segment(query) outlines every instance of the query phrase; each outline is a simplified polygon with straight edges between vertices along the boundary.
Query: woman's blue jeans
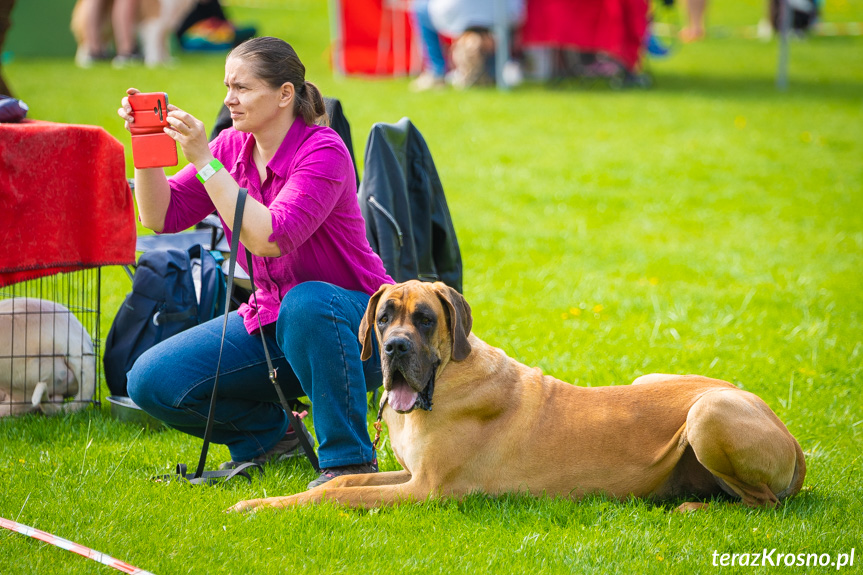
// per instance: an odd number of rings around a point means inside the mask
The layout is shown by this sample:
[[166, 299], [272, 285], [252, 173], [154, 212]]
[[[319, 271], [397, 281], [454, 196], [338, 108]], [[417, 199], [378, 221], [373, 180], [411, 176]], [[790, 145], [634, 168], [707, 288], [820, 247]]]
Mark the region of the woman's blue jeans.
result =
[[[370, 296], [321, 282], [307, 282], [294, 287], [283, 299], [277, 324], [264, 327], [268, 348], [286, 398], [308, 397], [311, 403], [320, 464], [323, 468], [370, 462], [375, 458], [367, 427], [367, 392], [381, 385], [380, 357], [376, 345], [371, 358], [364, 362], [360, 359], [359, 327]], [[147, 412], [174, 428], [198, 437], [203, 437], [215, 375], [224, 318], [220, 317], [173, 336], [148, 350], [137, 360], [128, 374], [128, 391], [132, 400]], [[286, 434], [289, 422], [271, 382], [259, 333], [248, 334], [238, 313], [230, 312], [219, 376], [212, 442], [228, 445], [233, 461], [247, 461], [268, 451]]]

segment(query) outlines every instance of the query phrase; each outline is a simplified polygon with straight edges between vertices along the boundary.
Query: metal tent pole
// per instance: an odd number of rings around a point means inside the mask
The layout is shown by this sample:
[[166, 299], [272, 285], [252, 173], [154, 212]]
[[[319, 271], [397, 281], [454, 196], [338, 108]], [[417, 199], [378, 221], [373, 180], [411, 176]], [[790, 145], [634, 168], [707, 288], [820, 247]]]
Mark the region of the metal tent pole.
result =
[[791, 12], [788, 0], [778, 0], [779, 37], [779, 54], [776, 86], [781, 91], [787, 90], [788, 86], [789, 50], [789, 36], [791, 20]]
[[338, 76], [344, 76], [346, 72], [344, 67], [343, 48], [342, 25], [342, 13], [340, 0], [329, 0], [329, 10], [330, 38], [332, 49], [332, 62], [334, 73]]
[[509, 55], [509, 33], [508, 18], [506, 0], [495, 0], [494, 25], [495, 49], [495, 80], [498, 90], [509, 90], [510, 86], [505, 81], [503, 75], [503, 70]]

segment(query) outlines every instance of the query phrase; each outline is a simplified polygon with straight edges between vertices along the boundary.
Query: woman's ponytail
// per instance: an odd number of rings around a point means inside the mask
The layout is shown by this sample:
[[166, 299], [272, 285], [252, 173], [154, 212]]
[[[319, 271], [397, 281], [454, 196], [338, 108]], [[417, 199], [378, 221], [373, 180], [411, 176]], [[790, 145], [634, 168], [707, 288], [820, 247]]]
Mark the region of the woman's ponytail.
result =
[[317, 124], [326, 126], [330, 124], [322, 94], [315, 84], [306, 80], [300, 89], [295, 91], [295, 115], [302, 116], [307, 125]]

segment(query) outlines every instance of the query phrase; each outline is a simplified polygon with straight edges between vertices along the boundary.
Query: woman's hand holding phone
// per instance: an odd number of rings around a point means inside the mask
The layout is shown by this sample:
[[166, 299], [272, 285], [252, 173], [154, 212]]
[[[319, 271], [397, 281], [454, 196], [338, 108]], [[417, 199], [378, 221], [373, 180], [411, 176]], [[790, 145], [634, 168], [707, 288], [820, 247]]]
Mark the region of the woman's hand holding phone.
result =
[[123, 97], [121, 101], [121, 106], [118, 110], [118, 114], [125, 122], [125, 128], [131, 132], [131, 125], [134, 121], [134, 116], [132, 108], [129, 102], [128, 96], [139, 93], [140, 91], [134, 88], [130, 88], [126, 90], [127, 96]]
[[[200, 169], [214, 158], [209, 149], [207, 136], [203, 123], [190, 114], [175, 106], [167, 103], [167, 96], [163, 99], [166, 104], [164, 111], [165, 115], [159, 117], [163, 133], [178, 143], [186, 159]], [[139, 143], [136, 147], [136, 137], [141, 130], [135, 123], [135, 104], [140, 107], [140, 103], [133, 102], [136, 98], [140, 99], [150, 94], [143, 94], [135, 88], [128, 88], [126, 96], [122, 98], [118, 114], [125, 121], [125, 128], [133, 134], [133, 154], [136, 158], [136, 164], [138, 168], [176, 165], [177, 161], [170, 162], [164, 157], [137, 160], [138, 155], [143, 156], [147, 153]], [[142, 151], [136, 156], [136, 148]], [[147, 124], [152, 126], [152, 121]]]
[[164, 92], [142, 93], [130, 88], [118, 112], [126, 121], [126, 126], [132, 136], [132, 153], [136, 169], [157, 168], [177, 165], [178, 161], [176, 145], [171, 135], [165, 133], [165, 128], [169, 126], [167, 119], [168, 109], [168, 97]]
[[189, 113], [173, 105], [168, 105], [167, 123], [171, 126], [164, 129], [180, 146], [186, 159], [198, 169], [202, 168], [212, 160], [213, 156], [209, 148], [207, 136], [204, 124]]

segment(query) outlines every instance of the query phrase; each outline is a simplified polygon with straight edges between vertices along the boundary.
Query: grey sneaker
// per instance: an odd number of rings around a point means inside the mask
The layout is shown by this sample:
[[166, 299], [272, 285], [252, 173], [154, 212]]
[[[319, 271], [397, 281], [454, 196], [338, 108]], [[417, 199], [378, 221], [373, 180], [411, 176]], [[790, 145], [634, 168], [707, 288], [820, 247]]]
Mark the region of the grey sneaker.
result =
[[357, 474], [374, 473], [378, 472], [378, 466], [376, 458], [374, 461], [358, 464], [338, 467], [326, 468], [321, 470], [321, 474], [314, 480], [309, 483], [307, 488], [312, 489], [321, 485], [337, 477], [345, 475]]
[[[265, 453], [250, 460], [250, 462], [262, 465], [271, 461], [275, 462], [282, 461], [295, 457], [303, 457], [305, 454], [298, 438], [292, 427], [289, 427], [284, 437], [273, 447]], [[247, 462], [248, 461], [235, 461], [231, 460], [220, 465], [219, 469], [233, 469]], [[302, 421], [298, 419], [302, 431], [308, 439], [309, 443], [313, 446], [315, 445], [315, 440]]]

